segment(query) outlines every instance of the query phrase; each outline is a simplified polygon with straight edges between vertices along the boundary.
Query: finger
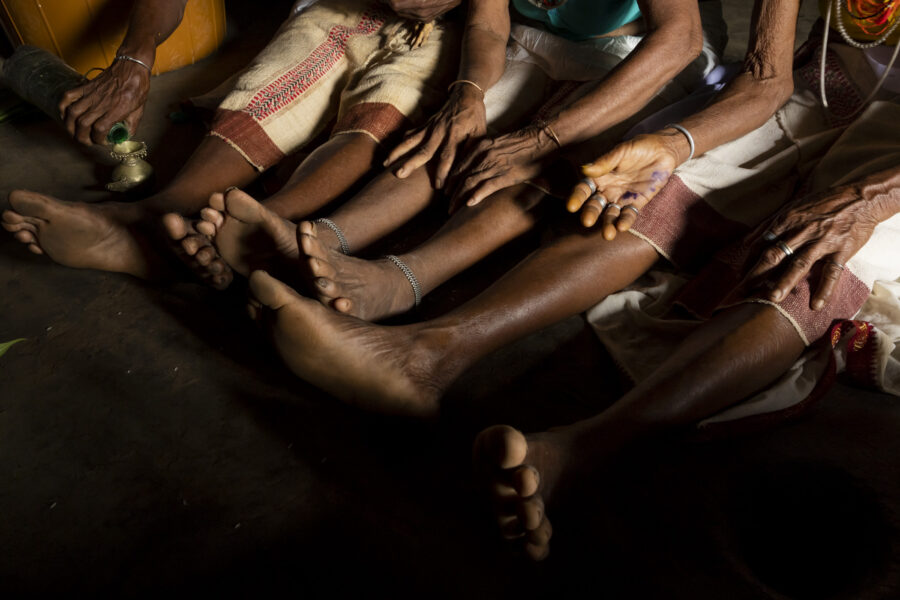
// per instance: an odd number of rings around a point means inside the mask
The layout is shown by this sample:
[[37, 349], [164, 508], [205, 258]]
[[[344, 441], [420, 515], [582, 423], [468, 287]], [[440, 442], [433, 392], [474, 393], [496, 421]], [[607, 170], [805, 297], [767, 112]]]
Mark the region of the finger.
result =
[[108, 142], [106, 138], [110, 130], [117, 120], [112, 113], [107, 113], [96, 120], [91, 127], [91, 139], [94, 144], [104, 144]]
[[486, 154], [491, 144], [490, 140], [483, 140], [473, 145], [468, 143], [466, 149], [464, 158], [456, 163], [451, 171], [451, 177], [461, 182], [465, 180], [464, 175], [486, 170]]
[[815, 293], [811, 299], [810, 308], [815, 311], [821, 310], [829, 301], [845, 269], [845, 258], [837, 254], [835, 254], [825, 257], [820, 280]]
[[639, 210], [635, 204], [629, 204], [622, 208], [619, 218], [615, 221], [615, 226], [618, 232], [623, 232], [628, 231], [635, 222], [640, 214]]
[[84, 88], [80, 86], [66, 91], [63, 94], [58, 105], [59, 114], [61, 119], [65, 121], [67, 111], [69, 106], [81, 99], [84, 94]]
[[444, 137], [431, 134], [420, 150], [416, 152], [408, 159], [402, 163], [400, 167], [395, 173], [397, 177], [402, 179], [407, 177], [414, 171], [429, 162], [434, 155]]
[[455, 160], [458, 143], [453, 140], [446, 140], [441, 151], [438, 165], [435, 177], [435, 185], [437, 189], [442, 189]]
[[572, 213], [574, 213], [581, 209], [587, 200], [588, 201], [591, 196], [592, 192], [589, 185], [582, 181], [575, 185], [567, 202], [567, 210]]
[[469, 206], [474, 206], [498, 191], [516, 184], [517, 182], [514, 176], [508, 175], [491, 178], [486, 180], [474, 190], [466, 204]]
[[91, 109], [92, 105], [91, 101], [87, 98], [82, 98], [68, 107], [65, 118], [65, 126], [70, 135], [75, 138], [78, 122], [82, 115]]
[[759, 243], [765, 246], [756, 262], [745, 278], [745, 281], [751, 281], [762, 277], [778, 267], [788, 256], [782, 248], [776, 243], [765, 241], [761, 237], [757, 243]]
[[600, 157], [591, 163], [583, 165], [581, 170], [584, 175], [590, 177], [600, 177], [612, 171], [621, 160], [624, 149], [622, 146], [617, 146], [616, 148]]
[[773, 302], [780, 302], [807, 276], [815, 263], [820, 257], [815, 247], [808, 247], [791, 255], [787, 261], [787, 266], [783, 274], [778, 278], [777, 282], [773, 288], [768, 294], [768, 298]]
[[94, 123], [104, 114], [98, 107], [81, 116], [76, 123], [75, 134], [75, 139], [81, 143], [87, 145], [93, 145], [93, 141], [92, 136]]
[[459, 181], [454, 195], [462, 200], [465, 199], [467, 205], [473, 190], [479, 186], [484, 180], [493, 176], [493, 171], [487, 171], [474, 172]]
[[139, 125], [141, 121], [144, 110], [144, 105], [142, 104], [125, 118], [124, 121], [128, 129], [129, 134], [133, 137], [137, 131]]
[[609, 204], [603, 212], [601, 217], [603, 235], [606, 240], [611, 241], [616, 237], [617, 233], [615, 222], [621, 214], [621, 210], [619, 206], [615, 204]]
[[383, 164], [387, 168], [398, 159], [406, 154], [421, 143], [425, 136], [426, 132], [424, 128], [410, 133], [400, 144], [395, 147]]
[[581, 222], [586, 227], [592, 227], [598, 220], [607, 204], [607, 202], [601, 194], [593, 194], [585, 204], [581, 214]]

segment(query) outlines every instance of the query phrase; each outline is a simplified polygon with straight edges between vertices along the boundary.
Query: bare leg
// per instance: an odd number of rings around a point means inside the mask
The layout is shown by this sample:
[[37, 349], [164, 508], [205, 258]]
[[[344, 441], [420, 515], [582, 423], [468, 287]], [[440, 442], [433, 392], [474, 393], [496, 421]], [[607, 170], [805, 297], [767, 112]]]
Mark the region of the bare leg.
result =
[[624, 446], [658, 434], [692, 424], [725, 408], [769, 384], [787, 370], [805, 348], [790, 322], [772, 306], [758, 304], [747, 304], [723, 311], [687, 338], [664, 364], [607, 410], [587, 420], [545, 432], [526, 436], [511, 427], [497, 425], [482, 432], [476, 441], [476, 461], [487, 471], [491, 481], [490, 489], [501, 528], [506, 535], [520, 539], [531, 558], [540, 559], [547, 555], [552, 530], [543, 510], [556, 489], [573, 485]]
[[261, 304], [271, 310], [271, 325], [275, 343], [285, 362], [295, 373], [340, 398], [377, 411], [425, 414], [436, 412], [443, 392], [463, 371], [490, 352], [521, 337], [581, 311], [634, 280], [656, 260], [657, 254], [648, 244], [632, 236], [621, 236], [613, 242], [606, 242], [598, 231], [583, 235], [570, 235], [536, 252], [478, 297], [437, 320], [399, 327], [378, 326], [329, 310], [320, 303], [303, 298], [262, 271], [251, 274], [251, 291]]
[[203, 206], [212, 192], [233, 185], [245, 185], [256, 177], [256, 171], [240, 154], [218, 138], [207, 137], [166, 190], [138, 203], [111, 202], [92, 204], [66, 202], [36, 193], [17, 190], [11, 193], [9, 199], [11, 209], [3, 213], [3, 226], [36, 253], [45, 253], [58, 263], [68, 266], [122, 272], [149, 279], [163, 278], [169, 275], [168, 265], [159, 255], [142, 226], [148, 219], [166, 211], [195, 212]]
[[[415, 274], [424, 294], [471, 266], [503, 245], [532, 229], [538, 219], [538, 209], [544, 194], [532, 187], [521, 185], [499, 192], [476, 207], [461, 209], [431, 238], [419, 247], [399, 257]], [[375, 320], [410, 310], [414, 304], [414, 293], [404, 274], [389, 260], [367, 261], [343, 255], [335, 245], [329, 229], [302, 222], [299, 229], [301, 250], [309, 259], [309, 270], [314, 278], [312, 286], [321, 302], [341, 312], [367, 320]], [[379, 198], [349, 205], [331, 217], [350, 239], [369, 242], [404, 222], [398, 219], [399, 208], [390, 208], [393, 220], [376, 217], [385, 203], [385, 198]], [[404, 204], [407, 210], [424, 208], [423, 199], [418, 195]], [[374, 227], [367, 228], [365, 223], [374, 218], [376, 222]]]
[[[245, 194], [230, 196], [227, 202], [219, 195], [206, 197], [201, 221], [193, 225], [177, 213], [165, 215], [163, 223], [170, 238], [179, 242], [185, 254], [196, 259], [196, 269], [201, 277], [209, 277], [209, 269], [217, 269], [226, 264], [242, 275], [248, 275], [252, 265], [266, 264], [267, 260], [280, 255], [296, 258], [297, 248], [295, 228], [290, 220], [306, 216], [331, 202], [346, 192], [372, 168], [378, 146], [372, 138], [359, 132], [335, 136], [313, 151], [296, 170], [284, 188], [261, 204]], [[214, 192], [223, 192], [225, 188], [219, 188]]]

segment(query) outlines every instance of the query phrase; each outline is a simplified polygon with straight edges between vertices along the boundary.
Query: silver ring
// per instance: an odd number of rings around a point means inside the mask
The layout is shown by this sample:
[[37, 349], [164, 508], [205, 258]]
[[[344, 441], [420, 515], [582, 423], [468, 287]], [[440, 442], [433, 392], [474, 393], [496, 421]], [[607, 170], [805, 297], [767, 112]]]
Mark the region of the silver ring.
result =
[[602, 194], [598, 193], [594, 193], [587, 201], [596, 200], [600, 204], [600, 208], [601, 212], [603, 211], [608, 204], [608, 202]]
[[845, 270], [845, 265], [836, 261], [832, 260], [831, 259], [830, 263], [842, 271]]
[[616, 203], [614, 202], [609, 202], [605, 209], [608, 209], [613, 208], [617, 209], [621, 214], [622, 207]]
[[592, 178], [587, 177], [583, 179], [582, 178], [581, 182], [586, 184], [589, 188], [591, 196], [597, 191], [597, 186], [595, 182], [594, 182]]
[[636, 207], [633, 205], [626, 205], [622, 210], [628, 209], [632, 210], [635, 214], [637, 216], [641, 215], [640, 214], [640, 210]]
[[794, 253], [793, 249], [781, 240], [775, 241], [775, 246], [779, 248], [785, 255], [787, 257], [791, 257]]
[[766, 230], [762, 235], [762, 239], [766, 242], [772, 242], [776, 240], [777, 236], [770, 230]]

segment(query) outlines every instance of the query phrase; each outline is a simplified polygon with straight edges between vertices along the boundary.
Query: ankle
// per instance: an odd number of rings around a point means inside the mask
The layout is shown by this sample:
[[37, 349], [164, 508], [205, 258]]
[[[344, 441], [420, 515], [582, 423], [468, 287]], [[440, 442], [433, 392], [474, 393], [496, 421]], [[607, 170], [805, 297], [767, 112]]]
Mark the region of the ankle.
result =
[[441, 384], [445, 390], [479, 358], [472, 352], [468, 352], [458, 341], [462, 339], [458, 329], [452, 326], [443, 326], [432, 323], [421, 323], [411, 327], [416, 327], [410, 346], [410, 356], [412, 360], [421, 365], [422, 369], [432, 374], [432, 378]]

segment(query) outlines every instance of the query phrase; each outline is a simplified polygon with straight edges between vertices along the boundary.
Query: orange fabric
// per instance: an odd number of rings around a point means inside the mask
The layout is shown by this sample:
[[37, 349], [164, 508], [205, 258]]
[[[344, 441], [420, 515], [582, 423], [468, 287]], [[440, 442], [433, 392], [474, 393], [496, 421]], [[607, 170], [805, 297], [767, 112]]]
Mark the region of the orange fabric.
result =
[[[52, 52], [83, 74], [94, 68], [104, 68], [110, 65], [125, 34], [131, 3], [116, 0], [0, 0], [0, 22], [14, 45], [28, 44], [40, 47]], [[153, 73], [158, 74], [189, 65], [211, 54], [221, 43], [225, 34], [225, 15], [224, 0], [190, 0], [187, 4], [182, 22], [169, 39], [158, 48]]]

